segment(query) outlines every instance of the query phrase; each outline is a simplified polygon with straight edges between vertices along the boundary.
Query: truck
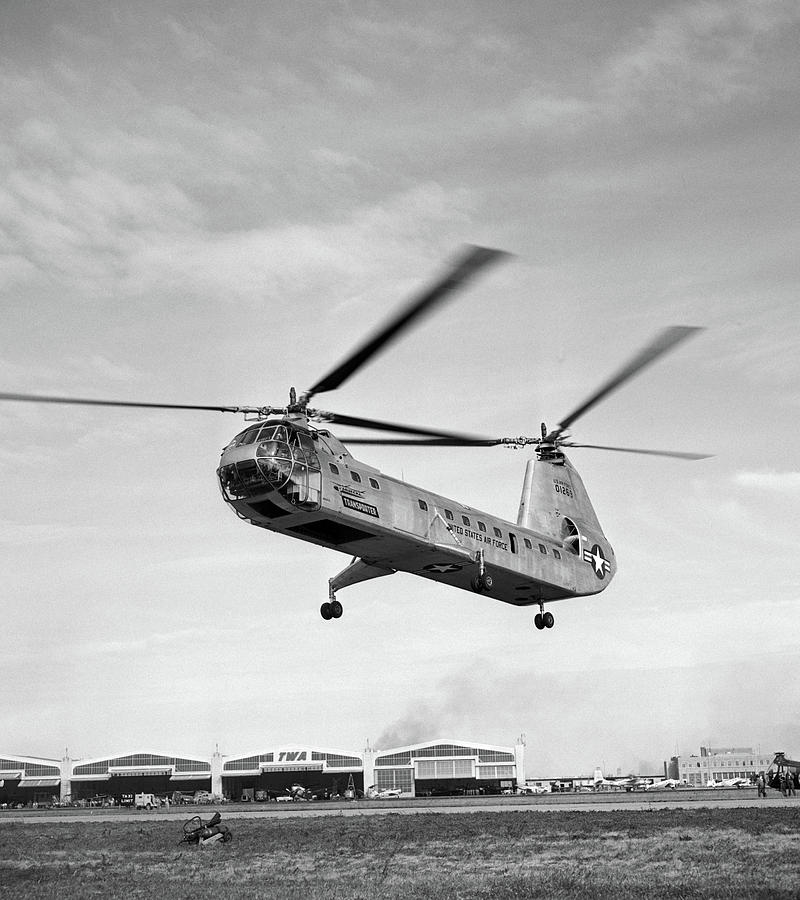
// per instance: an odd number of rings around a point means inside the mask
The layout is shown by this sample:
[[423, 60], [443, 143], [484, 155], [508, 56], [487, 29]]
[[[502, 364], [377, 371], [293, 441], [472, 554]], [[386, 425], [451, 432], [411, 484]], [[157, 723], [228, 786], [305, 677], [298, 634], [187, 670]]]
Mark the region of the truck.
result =
[[160, 806], [160, 801], [153, 793], [139, 793], [135, 795], [135, 808], [151, 810]]

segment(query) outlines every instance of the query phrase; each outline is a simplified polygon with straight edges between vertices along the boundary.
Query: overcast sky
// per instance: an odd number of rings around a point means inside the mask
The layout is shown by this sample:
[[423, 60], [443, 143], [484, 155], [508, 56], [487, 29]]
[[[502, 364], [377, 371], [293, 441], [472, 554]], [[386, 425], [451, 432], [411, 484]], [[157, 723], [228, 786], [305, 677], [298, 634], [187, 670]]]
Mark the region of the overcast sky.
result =
[[[338, 412], [496, 435], [536, 434], [542, 421], [554, 425], [665, 325], [702, 325], [707, 329], [590, 412], [573, 428], [576, 441], [713, 453], [701, 463], [576, 449], [572, 455], [617, 555], [619, 574], [603, 595], [554, 604], [555, 629], [537, 632], [532, 612], [401, 574], [342, 590], [343, 619], [325, 623], [318, 608], [348, 557], [250, 527], [225, 508], [214, 476], [220, 450], [242, 425], [233, 415], [0, 404], [2, 753], [77, 757], [136, 751], [239, 754], [297, 742], [354, 750], [442, 737], [507, 745], [526, 733], [528, 774], [631, 770], [710, 743], [800, 753], [797, 697], [800, 662], [798, 274], [800, 15], [796, 2], [498, 2], [374, 3], [8, 1], [0, 8], [0, 390], [175, 403], [283, 404], [292, 385], [306, 389], [470, 241], [514, 253], [323, 402]], [[508, 449], [377, 448], [355, 454], [386, 472], [514, 521], [528, 453]]]

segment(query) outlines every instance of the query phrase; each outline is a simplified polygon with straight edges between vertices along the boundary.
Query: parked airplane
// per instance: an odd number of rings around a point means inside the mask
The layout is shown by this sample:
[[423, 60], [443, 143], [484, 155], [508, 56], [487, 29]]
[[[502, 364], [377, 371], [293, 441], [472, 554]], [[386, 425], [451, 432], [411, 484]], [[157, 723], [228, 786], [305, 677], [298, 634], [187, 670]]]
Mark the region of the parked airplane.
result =
[[682, 784], [682, 782], [676, 779], [666, 778], [647, 783], [643, 785], [645, 791], [670, 789], [674, 790]]
[[737, 787], [748, 786], [752, 783], [749, 778], [739, 777], [733, 777], [735, 778], [724, 779], [717, 781], [709, 781], [708, 786], [712, 788], [725, 787]]
[[396, 799], [400, 798], [403, 792], [400, 788], [391, 789], [387, 788], [381, 789], [377, 789], [374, 785], [367, 788], [366, 795], [368, 799], [380, 800], [391, 799]]
[[601, 777], [595, 779], [593, 787], [597, 791], [623, 790], [628, 791], [639, 789], [645, 785], [645, 780], [635, 776], [626, 776], [628, 777], [610, 778]]

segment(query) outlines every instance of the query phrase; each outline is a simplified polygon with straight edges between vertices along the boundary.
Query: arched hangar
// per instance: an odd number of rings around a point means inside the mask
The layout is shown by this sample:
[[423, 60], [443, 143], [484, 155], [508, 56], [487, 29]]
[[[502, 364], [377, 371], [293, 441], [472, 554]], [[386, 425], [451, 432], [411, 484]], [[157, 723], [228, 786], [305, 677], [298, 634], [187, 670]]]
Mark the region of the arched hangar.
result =
[[445, 739], [375, 752], [372, 762], [375, 789], [401, 789], [404, 794], [415, 796], [442, 796], [496, 794], [524, 783], [524, 745], [520, 743], [514, 747], [478, 744], [471, 742]]
[[61, 781], [61, 768], [58, 760], [23, 756], [0, 757], [0, 808], [18, 804], [47, 803], [55, 796], [59, 796]]
[[224, 759], [221, 774], [221, 794], [233, 800], [265, 800], [291, 796], [293, 785], [301, 784], [308, 794], [320, 797], [343, 796], [350, 786], [359, 794], [364, 790], [364, 762], [362, 757], [351, 752], [296, 745], [283, 746], [268, 750]]
[[123, 797], [145, 792], [166, 796], [179, 792], [193, 793], [198, 790], [211, 791], [211, 762], [207, 759], [193, 758], [147, 752], [135, 752], [112, 757], [103, 757], [75, 762], [71, 767], [69, 793], [73, 801], [101, 796], [112, 797], [118, 804]]

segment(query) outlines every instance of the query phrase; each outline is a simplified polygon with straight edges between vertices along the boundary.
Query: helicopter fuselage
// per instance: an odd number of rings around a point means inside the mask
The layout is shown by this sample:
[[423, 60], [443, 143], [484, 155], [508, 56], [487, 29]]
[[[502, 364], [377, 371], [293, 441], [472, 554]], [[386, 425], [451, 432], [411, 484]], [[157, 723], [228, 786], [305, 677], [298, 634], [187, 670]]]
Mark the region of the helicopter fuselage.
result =
[[490, 597], [519, 607], [601, 592], [612, 579], [616, 566], [612, 550], [601, 533], [565, 540], [521, 526], [385, 474], [355, 458], [330, 431], [311, 427], [303, 415], [260, 421], [238, 434], [222, 453], [218, 474], [223, 496], [239, 517], [257, 526], [351, 555], [361, 567], [361, 575], [344, 579], [337, 587], [400, 570], [466, 590], [478, 590], [475, 579], [479, 573], [491, 576], [491, 589], [484, 592]]

